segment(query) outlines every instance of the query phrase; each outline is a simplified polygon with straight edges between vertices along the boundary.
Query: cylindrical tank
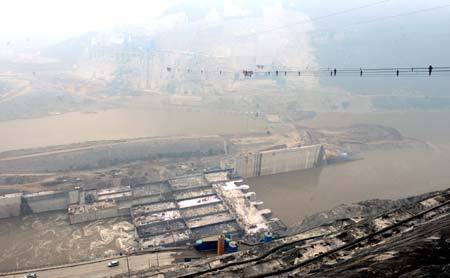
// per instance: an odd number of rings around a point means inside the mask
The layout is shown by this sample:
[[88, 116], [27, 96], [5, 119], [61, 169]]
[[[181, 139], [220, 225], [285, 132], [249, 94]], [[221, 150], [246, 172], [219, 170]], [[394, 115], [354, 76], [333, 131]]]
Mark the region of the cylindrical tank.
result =
[[238, 246], [236, 241], [231, 241], [229, 244], [228, 253], [233, 253], [238, 251]]
[[268, 231], [264, 233], [264, 235], [263, 239], [264, 243], [267, 243], [272, 241], [273, 240], [273, 236], [271, 232]]
[[224, 254], [225, 252], [225, 239], [224, 235], [220, 235], [218, 238], [217, 253], [218, 256], [220, 256]]

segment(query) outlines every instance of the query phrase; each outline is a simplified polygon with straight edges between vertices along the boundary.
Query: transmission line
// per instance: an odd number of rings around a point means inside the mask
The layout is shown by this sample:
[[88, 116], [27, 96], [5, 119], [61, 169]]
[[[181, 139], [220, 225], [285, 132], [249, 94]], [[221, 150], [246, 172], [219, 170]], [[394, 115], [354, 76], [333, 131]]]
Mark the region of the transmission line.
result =
[[224, 69], [210, 70], [173, 67], [168, 66], [165, 70], [169, 73], [197, 74], [201, 75], [212, 74], [216, 74], [220, 76], [224, 76], [232, 74], [246, 78], [263, 77], [290, 77], [295, 76], [299, 77], [310, 76], [318, 76], [342, 77], [358, 76], [362, 77], [371, 76], [403, 76], [413, 77], [428, 76], [450, 76], [450, 66], [434, 66], [430, 65], [425, 67], [371, 67], [349, 68], [315, 68], [282, 69], [284, 68], [278, 69], [264, 70], [264, 65], [256, 65], [256, 69], [244, 69], [240, 71], [232, 71]]

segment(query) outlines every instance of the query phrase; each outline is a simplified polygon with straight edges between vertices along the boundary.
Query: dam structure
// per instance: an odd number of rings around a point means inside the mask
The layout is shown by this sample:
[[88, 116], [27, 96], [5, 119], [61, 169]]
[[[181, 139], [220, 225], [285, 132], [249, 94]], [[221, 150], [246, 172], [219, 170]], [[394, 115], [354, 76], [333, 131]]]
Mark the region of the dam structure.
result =
[[322, 145], [311, 145], [309, 146], [305, 146], [290, 148], [285, 148], [261, 151], [254, 153], [245, 153], [240, 155], [232, 160], [229, 166], [234, 169], [234, 175], [246, 178], [268, 175], [287, 172], [314, 168], [326, 164], [326, 156]]
[[191, 175], [177, 177], [162, 181], [156, 182], [130, 184], [125, 186], [98, 188], [80, 187], [67, 191], [45, 191], [37, 193], [25, 194], [19, 193], [0, 196], [1, 218], [17, 217], [23, 215], [53, 211], [67, 211], [69, 223], [74, 225], [80, 223], [91, 222], [103, 219], [118, 217], [125, 217], [135, 226], [135, 239], [137, 243], [137, 251], [156, 248], [192, 245], [198, 240], [215, 238], [224, 233], [233, 238], [251, 237], [258, 238], [265, 232], [283, 232], [286, 228], [280, 220], [272, 217], [270, 210], [258, 208], [261, 203], [256, 200], [254, 192], [248, 192], [250, 187], [244, 183], [242, 179], [234, 179], [230, 170], [213, 170]]
[[208, 136], [144, 138], [121, 140], [97, 141], [77, 144], [48, 147], [43, 147], [34, 149], [22, 150], [13, 155], [12, 152], [0, 153], [0, 172], [21, 173], [26, 173], [31, 172], [42, 173], [94, 169], [109, 167], [118, 164], [144, 160], [151, 160], [165, 158], [180, 158], [219, 155], [226, 153], [224, 139], [220, 136], [212, 135]]

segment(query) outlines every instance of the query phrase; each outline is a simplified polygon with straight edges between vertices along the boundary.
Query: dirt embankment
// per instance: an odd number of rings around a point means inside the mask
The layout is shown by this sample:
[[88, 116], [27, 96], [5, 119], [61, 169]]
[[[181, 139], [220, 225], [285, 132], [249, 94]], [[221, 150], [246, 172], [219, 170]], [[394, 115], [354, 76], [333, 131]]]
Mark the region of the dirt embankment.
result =
[[297, 127], [301, 138], [304, 145], [315, 144], [323, 144], [329, 156], [339, 155], [341, 153], [357, 153], [365, 151], [380, 150], [390, 150], [402, 148], [428, 148], [427, 144], [419, 140], [405, 137], [397, 130], [391, 127], [373, 124], [356, 124], [346, 127], [341, 127], [322, 129], [317, 129], [302, 127]]

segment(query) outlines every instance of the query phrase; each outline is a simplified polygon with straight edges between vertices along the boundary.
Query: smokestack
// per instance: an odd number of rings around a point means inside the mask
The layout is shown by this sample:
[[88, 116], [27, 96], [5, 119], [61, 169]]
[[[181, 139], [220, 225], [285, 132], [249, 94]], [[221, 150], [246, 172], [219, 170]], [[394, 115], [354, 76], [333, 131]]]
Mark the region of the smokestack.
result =
[[225, 238], [223, 234], [221, 234], [218, 238], [218, 242], [217, 255], [220, 256], [224, 254], [225, 248]]

